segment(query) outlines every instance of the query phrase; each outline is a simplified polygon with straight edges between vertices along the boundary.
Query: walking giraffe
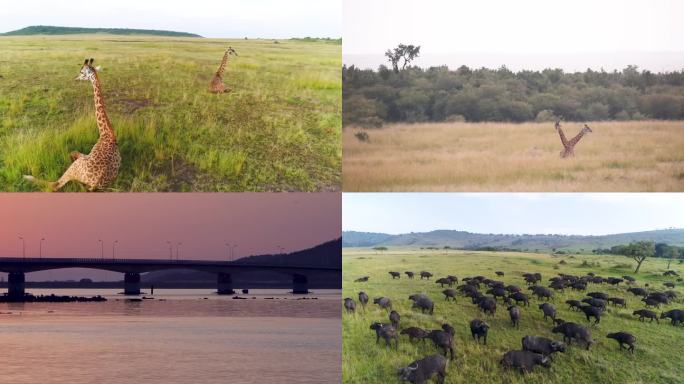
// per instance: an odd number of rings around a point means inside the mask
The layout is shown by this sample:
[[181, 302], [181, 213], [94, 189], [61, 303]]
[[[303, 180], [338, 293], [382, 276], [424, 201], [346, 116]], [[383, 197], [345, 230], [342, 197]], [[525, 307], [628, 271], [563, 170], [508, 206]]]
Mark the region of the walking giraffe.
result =
[[238, 56], [236, 52], [232, 47], [228, 47], [224, 54], [220, 65], [216, 73], [211, 81], [209, 91], [213, 93], [222, 93], [231, 91], [223, 83], [223, 78], [222, 78], [228, 59], [228, 55], [233, 55]]
[[73, 162], [57, 182], [47, 182], [33, 177], [25, 174], [24, 178], [33, 182], [46, 183], [53, 190], [59, 190], [67, 183], [73, 180], [87, 185], [90, 191], [104, 188], [116, 179], [121, 162], [121, 158], [118, 148], [114, 131], [106, 112], [99, 79], [96, 70], [93, 66], [94, 59], [86, 59], [79, 74], [74, 80], [90, 81], [93, 87], [95, 111], [99, 134], [99, 138], [88, 154], [83, 154], [75, 151], [70, 153]]
[[575, 146], [585, 134], [593, 132], [591, 129], [586, 123], [580, 132], [576, 136], [569, 140], [568, 141], [561, 127], [560, 120], [555, 123], [555, 128], [559, 134], [564, 150], [560, 152], [561, 158], [565, 158], [570, 156], [574, 156], [574, 148]]

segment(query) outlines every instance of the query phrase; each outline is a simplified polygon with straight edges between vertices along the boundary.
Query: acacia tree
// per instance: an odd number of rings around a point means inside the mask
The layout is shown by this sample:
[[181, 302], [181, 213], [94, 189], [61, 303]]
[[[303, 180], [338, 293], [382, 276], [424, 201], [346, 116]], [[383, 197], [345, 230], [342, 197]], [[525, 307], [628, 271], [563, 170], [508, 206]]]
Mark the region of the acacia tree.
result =
[[646, 259], [646, 258], [655, 255], [655, 247], [654, 242], [650, 241], [639, 241], [637, 242], [633, 242], [628, 245], [620, 248], [622, 254], [631, 258], [637, 262], [637, 266], [634, 273], [638, 273], [641, 265]]
[[401, 63], [401, 70], [404, 70], [407, 65], [412, 61], [419, 56], [421, 46], [399, 44], [396, 48], [392, 49], [388, 49], [385, 54], [392, 66], [395, 73], [399, 73], [399, 66]]
[[388, 248], [383, 246], [376, 246], [378, 247], [374, 247], [373, 250], [375, 250], [377, 252], [381, 252], [381, 253], [388, 250]]
[[679, 249], [675, 247], [669, 247], [667, 251], [668, 254], [669, 252], [669, 258], [667, 268], [669, 271], [672, 260], [676, 259], [679, 255]]

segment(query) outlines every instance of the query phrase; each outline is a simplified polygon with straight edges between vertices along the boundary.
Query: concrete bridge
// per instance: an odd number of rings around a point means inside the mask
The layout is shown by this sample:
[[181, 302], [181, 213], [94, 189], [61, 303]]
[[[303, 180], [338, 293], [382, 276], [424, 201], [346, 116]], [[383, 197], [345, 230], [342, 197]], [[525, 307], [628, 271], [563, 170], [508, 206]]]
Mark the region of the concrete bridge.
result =
[[290, 265], [270, 265], [242, 264], [238, 261], [176, 260], [140, 259], [72, 258], [0, 258], [0, 272], [8, 272], [8, 295], [13, 298], [22, 298], [25, 294], [25, 273], [68, 268], [86, 268], [124, 273], [124, 295], [140, 295], [140, 274], [157, 270], [176, 269], [189, 269], [217, 274], [217, 294], [234, 294], [231, 273], [258, 271], [267, 271], [290, 275], [292, 279], [293, 294], [308, 294], [308, 275], [313, 273], [328, 272], [341, 272], [341, 268], [332, 268]]

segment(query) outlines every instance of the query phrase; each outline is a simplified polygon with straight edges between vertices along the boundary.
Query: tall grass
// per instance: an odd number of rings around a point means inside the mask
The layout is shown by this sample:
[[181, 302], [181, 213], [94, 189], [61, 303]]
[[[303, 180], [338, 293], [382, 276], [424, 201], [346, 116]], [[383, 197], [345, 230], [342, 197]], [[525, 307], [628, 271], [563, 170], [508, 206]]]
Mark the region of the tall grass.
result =
[[[594, 132], [580, 140], [575, 149], [576, 157], [563, 159], [558, 156], [562, 146], [552, 123], [449, 123], [399, 124], [368, 131], [370, 142], [362, 142], [354, 137], [355, 128], [346, 128], [343, 134], [343, 190], [349, 191], [684, 191], [684, 121], [634, 121], [630, 122], [605, 122], [589, 123]], [[566, 123], [563, 127], [568, 137], [573, 137], [579, 130], [582, 124]]]
[[[338, 190], [341, 179], [341, 101], [341, 46], [320, 41], [222, 40], [215, 39], [79, 35], [42, 37], [0, 37], [0, 191], [30, 191], [38, 188], [22, 180], [22, 173], [54, 181], [70, 165], [69, 152], [76, 150], [87, 153], [97, 139], [91, 84], [73, 81], [84, 58], [94, 57], [96, 65], [102, 65], [100, 77], [109, 114], [116, 132], [123, 161], [119, 176], [111, 187], [112, 191], [225, 191]], [[229, 62], [223, 79], [232, 92], [218, 95], [208, 93], [208, 85], [228, 44], [240, 54]], [[65, 191], [83, 191], [84, 187], [72, 182]]]
[[[679, 356], [672, 352], [680, 350], [684, 326], [672, 327], [667, 320], [657, 324], [642, 323], [630, 313], [644, 305], [624, 287], [615, 287], [590, 285], [587, 292], [601, 291], [627, 299], [627, 309], [609, 307], [598, 326], [589, 326], [596, 344], [588, 351], [573, 344], [566, 353], [556, 355], [550, 369], [539, 367], [526, 377], [515, 371], [502, 370], [498, 362], [506, 351], [521, 348], [521, 338], [528, 334], [561, 339], [560, 335], [551, 333], [551, 320], [544, 321], [536, 299], [532, 299], [529, 307], [523, 307], [519, 331], [512, 327], [505, 307], [499, 302], [495, 316], [483, 316], [467, 298], [459, 296], [456, 303], [445, 302], [441, 287], [433, 280], [451, 274], [460, 277], [483, 275], [519, 286], [527, 292], [521, 275], [525, 272], [541, 272], [544, 283], [558, 273], [583, 275], [591, 271], [604, 276], [619, 276], [630, 273], [626, 271], [616, 275], [611, 267], [581, 268], [582, 261], [608, 266], [625, 263], [626, 257], [584, 255], [556, 257], [540, 254], [449, 251], [447, 255], [442, 251], [433, 252], [401, 247], [379, 255], [369, 249], [345, 248], [343, 252], [343, 297], [352, 297], [359, 305], [355, 315], [343, 314], [343, 383], [397, 383], [396, 369], [407, 365], [415, 360], [438, 352], [431, 341], [410, 343], [407, 337], [401, 335], [398, 352], [382, 343], [375, 345], [375, 333], [368, 328], [373, 321], [388, 321], [388, 313], [371, 304], [363, 311], [358, 303], [357, 293], [362, 290], [372, 297], [388, 296], [401, 316], [400, 328], [414, 326], [437, 330], [444, 321], [456, 328], [455, 347], [456, 358], [449, 365], [446, 383], [575, 383], [681, 383], [683, 365]], [[648, 283], [652, 288], [663, 289], [662, 282], [673, 280], [661, 276], [666, 266], [666, 260], [648, 259], [636, 277], [638, 287]], [[582, 324], [588, 324], [582, 314], [568, 310], [564, 300], [583, 298], [583, 293], [567, 290], [563, 293], [557, 292], [553, 302], [560, 318]], [[472, 341], [468, 324], [473, 318], [485, 318], [491, 327], [487, 346]], [[619, 348], [615, 341], [606, 338], [607, 332], [627, 331], [637, 336], [636, 350], [634, 356]], [[428, 315], [412, 309], [407, 295], [420, 292], [427, 293], [435, 303], [434, 315]], [[428, 271], [436, 274], [432, 280], [408, 279], [404, 274], [400, 280], [392, 280], [387, 271]], [[680, 298], [678, 302], [664, 307], [664, 310], [684, 307], [681, 300], [684, 290], [680, 287], [675, 288]], [[355, 279], [362, 276], [370, 276], [368, 283], [354, 283]], [[496, 278], [494, 271], [505, 271], [505, 277]], [[675, 268], [680, 275], [684, 274], [684, 267], [678, 264]]]

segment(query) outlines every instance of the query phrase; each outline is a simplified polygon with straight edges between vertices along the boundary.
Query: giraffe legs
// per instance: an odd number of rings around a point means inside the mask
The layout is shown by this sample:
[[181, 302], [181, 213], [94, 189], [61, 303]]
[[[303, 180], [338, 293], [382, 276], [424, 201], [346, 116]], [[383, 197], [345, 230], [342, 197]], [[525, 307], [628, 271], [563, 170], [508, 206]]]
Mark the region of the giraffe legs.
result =
[[71, 156], [74, 161], [59, 179], [55, 182], [49, 184], [53, 191], [57, 191], [69, 182], [72, 181], [78, 181], [88, 186], [90, 191], [94, 187], [86, 179], [84, 176], [85, 166], [88, 156], [75, 151], [71, 152]]
[[560, 152], [560, 156], [561, 158], [565, 158], [569, 157], [574, 156], [574, 148], [568, 147], [567, 147], [562, 151]]

